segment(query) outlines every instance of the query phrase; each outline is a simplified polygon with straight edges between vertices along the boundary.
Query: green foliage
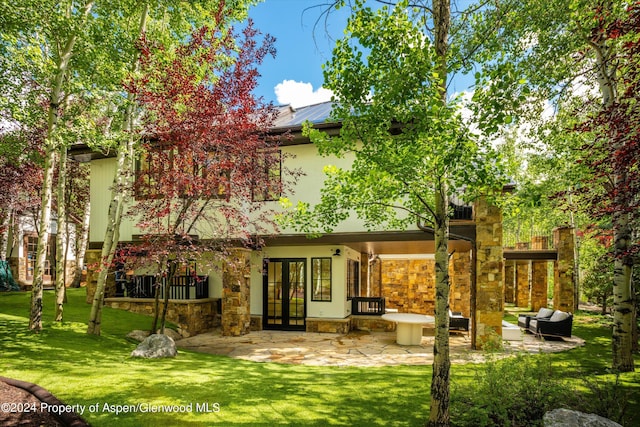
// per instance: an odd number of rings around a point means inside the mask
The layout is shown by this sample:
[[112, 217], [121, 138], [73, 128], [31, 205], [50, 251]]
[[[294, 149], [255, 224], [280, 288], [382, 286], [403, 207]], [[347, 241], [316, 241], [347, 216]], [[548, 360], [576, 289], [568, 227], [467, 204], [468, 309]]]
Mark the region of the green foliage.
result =
[[566, 400], [566, 396], [569, 392], [562, 378], [554, 368], [549, 357], [518, 356], [486, 363], [476, 373], [473, 384], [460, 387], [454, 382], [452, 389], [451, 408], [451, 426], [466, 426], [542, 426], [542, 416], [549, 410], [559, 407], [559, 402]]
[[613, 279], [614, 265], [613, 258], [607, 253], [601, 253], [591, 264], [587, 266], [587, 271], [582, 282], [582, 287], [584, 295], [588, 301], [591, 301], [602, 307], [603, 311], [612, 306], [613, 298]]
[[345, 30], [345, 38], [337, 42], [332, 58], [324, 67], [325, 86], [336, 94], [331, 120], [342, 122], [340, 135], [332, 138], [307, 125], [305, 132], [316, 145], [320, 154], [353, 158], [351, 169], [328, 168], [321, 203], [313, 208], [307, 205], [299, 206], [297, 224], [310, 224], [310, 216], [325, 231], [330, 230], [354, 211], [368, 228], [383, 226], [389, 229], [402, 229], [419, 222], [435, 225], [434, 193], [446, 188], [447, 196], [463, 194], [469, 198], [501, 188], [502, 178], [498, 168], [499, 156], [470, 132], [461, 115], [459, 99], [443, 100], [443, 86], [438, 69], [446, 58], [438, 58], [434, 48], [419, 21], [401, 1], [395, 8], [385, 7], [375, 10], [359, 5], [355, 7]]
[[577, 386], [587, 392], [573, 393], [569, 400], [571, 407], [582, 412], [596, 414], [622, 424], [624, 422], [629, 409], [630, 403], [627, 397], [627, 391], [623, 386], [621, 380], [620, 373], [616, 373], [612, 376], [589, 376], [585, 375], [580, 378], [582, 383]]

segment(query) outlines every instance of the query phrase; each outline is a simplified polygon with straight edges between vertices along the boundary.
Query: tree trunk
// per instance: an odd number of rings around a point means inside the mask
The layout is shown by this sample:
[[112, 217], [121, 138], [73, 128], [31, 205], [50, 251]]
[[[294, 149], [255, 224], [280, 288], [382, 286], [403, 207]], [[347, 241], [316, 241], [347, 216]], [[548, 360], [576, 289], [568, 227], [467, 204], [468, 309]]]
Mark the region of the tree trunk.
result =
[[[47, 255], [47, 248], [50, 234], [49, 229], [51, 217], [51, 210], [53, 191], [53, 187], [52, 183], [56, 157], [56, 147], [50, 139], [45, 142], [45, 158], [42, 191], [41, 202], [41, 209], [38, 228], [38, 240], [32, 284], [30, 318], [29, 329], [35, 332], [39, 332], [42, 328], [42, 321], [44, 273]], [[57, 119], [50, 118], [51, 123]], [[51, 117], [56, 113], [50, 113]]]
[[[42, 296], [43, 280], [49, 236], [53, 187], [53, 173], [55, 166], [55, 156], [59, 144], [57, 140], [57, 128], [63, 96], [63, 85], [69, 73], [69, 63], [79, 34], [73, 32], [68, 38], [62, 48], [58, 62], [56, 74], [50, 95], [48, 109], [47, 134], [45, 141], [45, 161], [43, 171], [43, 177], [41, 207], [37, 246], [31, 297], [31, 307], [29, 329], [36, 332], [42, 330]], [[83, 7], [80, 22], [84, 23], [92, 8], [94, 1], [89, 1]]]
[[631, 235], [628, 223], [628, 215], [621, 213], [614, 213], [613, 217], [614, 231], [614, 241], [616, 258], [614, 262], [614, 280], [613, 293], [614, 315], [612, 342], [613, 358], [612, 369], [621, 372], [634, 372], [633, 347], [633, 330], [632, 326], [634, 310], [632, 294], [631, 277], [633, 265], [631, 257], [627, 255]]
[[126, 147], [120, 149], [118, 155], [114, 180], [112, 187], [112, 197], [109, 208], [107, 228], [101, 254], [99, 271], [96, 288], [92, 304], [87, 332], [89, 334], [100, 335], [101, 329], [101, 317], [108, 274], [114, 258], [119, 237], [120, 222], [124, 207], [126, 191], [124, 189], [126, 185], [125, 171], [129, 162], [130, 155], [129, 146], [127, 142]]
[[164, 304], [161, 318], [160, 329], [160, 333], [164, 334], [165, 329], [166, 317], [168, 310], [170, 291], [171, 285], [175, 276], [177, 269], [177, 262], [171, 262], [169, 266], [165, 287]]
[[57, 229], [56, 242], [55, 291], [56, 301], [55, 322], [62, 322], [63, 318], [63, 309], [65, 293], [65, 283], [66, 255], [65, 246], [68, 239], [66, 222], [66, 182], [67, 152], [66, 148], [63, 144], [59, 149], [57, 197]]
[[90, 198], [87, 198], [84, 209], [83, 217], [83, 221], [80, 234], [76, 244], [76, 264], [74, 278], [72, 285], [75, 288], [79, 288], [82, 280], [82, 273], [84, 269], [84, 264], [89, 235], [90, 213], [91, 204], [90, 203]]
[[448, 245], [449, 221], [447, 213], [448, 207], [447, 189], [444, 183], [440, 187], [436, 192], [435, 206], [436, 210], [435, 245], [436, 249], [435, 256], [436, 291], [434, 357], [431, 387], [431, 395], [430, 414], [428, 426], [432, 427], [449, 426], [450, 376], [449, 320], [448, 312], [449, 308], [449, 262]]
[[[108, 272], [114, 257], [119, 239], [119, 230], [124, 207], [129, 191], [129, 174], [132, 162], [134, 139], [131, 133], [133, 128], [134, 102], [133, 96], [130, 95], [124, 117], [124, 129], [129, 132], [129, 137], [125, 139], [119, 147], [114, 178], [111, 193], [111, 201], [109, 207], [107, 224], [101, 257], [101, 264], [87, 330], [88, 334], [100, 335], [100, 325]], [[139, 35], [144, 35], [148, 14], [148, 4], [145, 4], [140, 20]], [[132, 71], [137, 71], [139, 55], [136, 55], [132, 63]]]
[[[448, 241], [449, 237], [448, 194], [446, 167], [441, 171], [435, 190], [435, 241], [436, 251], [435, 255], [436, 291], [434, 359], [431, 388], [430, 392], [431, 396], [430, 411], [428, 423], [428, 427], [445, 427], [450, 425], [449, 407], [450, 403], [450, 365], [449, 342], [449, 268]], [[448, 38], [450, 26], [450, 0], [433, 0], [433, 13], [435, 48], [437, 59], [436, 70], [440, 80], [440, 94], [442, 106], [446, 109], [447, 97], [447, 76]]]
[[9, 238], [9, 233], [10, 229], [12, 212], [11, 205], [9, 205], [2, 210], [2, 215], [0, 223], [0, 260], [7, 260], [7, 254]]

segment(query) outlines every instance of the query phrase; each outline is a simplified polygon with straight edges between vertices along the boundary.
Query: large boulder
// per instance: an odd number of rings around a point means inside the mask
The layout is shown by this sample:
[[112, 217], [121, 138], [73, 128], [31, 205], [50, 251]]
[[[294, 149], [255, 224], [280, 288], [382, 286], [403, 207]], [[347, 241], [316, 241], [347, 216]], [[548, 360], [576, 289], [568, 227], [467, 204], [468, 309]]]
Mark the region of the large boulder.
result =
[[173, 339], [165, 335], [159, 334], [152, 334], [142, 341], [131, 354], [131, 357], [156, 358], [161, 358], [174, 357], [177, 355], [177, 351], [175, 343]]
[[555, 409], [545, 414], [543, 418], [543, 423], [544, 427], [622, 427], [620, 424], [603, 417], [593, 414], [588, 414], [567, 409]]

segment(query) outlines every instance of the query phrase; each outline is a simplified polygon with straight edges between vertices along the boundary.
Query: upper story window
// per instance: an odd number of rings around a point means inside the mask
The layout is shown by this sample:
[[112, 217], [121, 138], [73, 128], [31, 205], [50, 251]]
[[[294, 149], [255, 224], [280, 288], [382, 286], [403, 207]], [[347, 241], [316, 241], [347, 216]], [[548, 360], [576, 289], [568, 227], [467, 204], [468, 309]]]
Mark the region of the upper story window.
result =
[[230, 173], [215, 153], [208, 153], [200, 160], [190, 153], [182, 154], [174, 148], [164, 148], [160, 147], [141, 153], [136, 162], [136, 173], [135, 196], [139, 199], [150, 199], [164, 197], [194, 197], [204, 199], [218, 198], [225, 199], [229, 197], [230, 191]]
[[281, 150], [277, 149], [261, 150], [255, 159], [256, 177], [252, 190], [252, 195], [253, 201], [275, 201], [280, 199], [282, 192], [282, 157]]

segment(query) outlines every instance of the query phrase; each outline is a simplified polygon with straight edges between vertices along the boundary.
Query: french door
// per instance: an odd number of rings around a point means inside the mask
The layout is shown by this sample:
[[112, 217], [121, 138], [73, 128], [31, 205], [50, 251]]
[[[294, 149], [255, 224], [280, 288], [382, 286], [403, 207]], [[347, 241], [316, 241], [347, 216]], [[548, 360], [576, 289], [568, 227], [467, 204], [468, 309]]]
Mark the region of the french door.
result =
[[263, 329], [294, 330], [305, 330], [306, 286], [306, 259], [271, 259], [264, 262], [263, 288]]

